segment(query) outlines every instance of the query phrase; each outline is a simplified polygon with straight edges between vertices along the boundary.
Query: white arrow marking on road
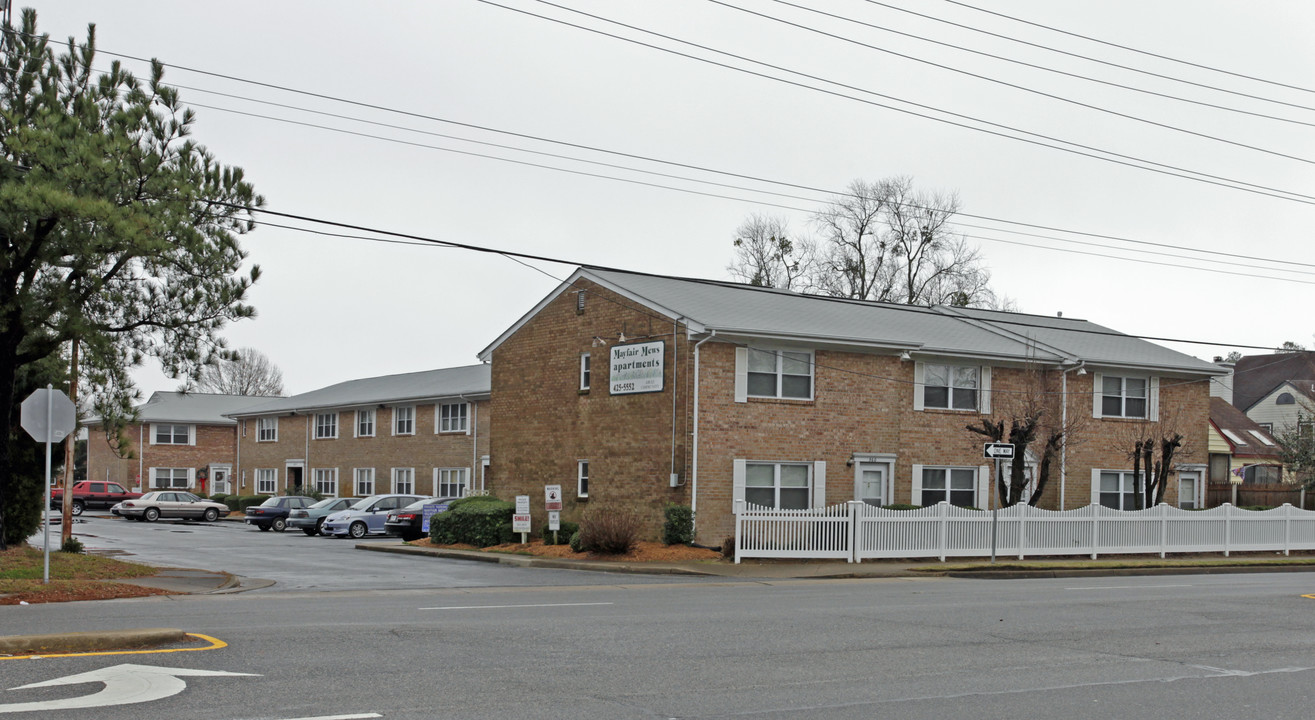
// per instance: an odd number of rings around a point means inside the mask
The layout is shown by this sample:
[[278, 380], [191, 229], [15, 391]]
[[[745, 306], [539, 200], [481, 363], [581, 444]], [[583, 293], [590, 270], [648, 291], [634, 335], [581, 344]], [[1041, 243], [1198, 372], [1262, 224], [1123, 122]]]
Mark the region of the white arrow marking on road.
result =
[[104, 687], [98, 692], [88, 695], [57, 700], [7, 704], [0, 704], [0, 713], [99, 707], [147, 702], [173, 696], [187, 688], [181, 676], [194, 676], [257, 677], [253, 674], [126, 664], [121, 664], [94, 671], [12, 688], [16, 690], [97, 682], [104, 683]]

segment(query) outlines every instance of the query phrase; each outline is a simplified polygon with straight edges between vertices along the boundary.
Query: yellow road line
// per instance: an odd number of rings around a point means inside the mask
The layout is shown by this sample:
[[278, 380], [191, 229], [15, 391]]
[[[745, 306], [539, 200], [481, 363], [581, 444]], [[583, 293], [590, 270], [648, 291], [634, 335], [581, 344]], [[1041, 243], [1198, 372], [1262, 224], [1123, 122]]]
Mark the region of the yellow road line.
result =
[[14, 656], [0, 657], [0, 660], [21, 659], [35, 659], [54, 658], [123, 655], [150, 654], [201, 651], [205, 651], [227, 647], [227, 643], [216, 638], [198, 633], [184, 633], [188, 636], [210, 642], [209, 646], [204, 647], [122, 651], [111, 651], [76, 653], [19, 655]]
[[1301, 597], [1311, 599], [1315, 599], [1315, 594], [1306, 594], [1301, 596]]

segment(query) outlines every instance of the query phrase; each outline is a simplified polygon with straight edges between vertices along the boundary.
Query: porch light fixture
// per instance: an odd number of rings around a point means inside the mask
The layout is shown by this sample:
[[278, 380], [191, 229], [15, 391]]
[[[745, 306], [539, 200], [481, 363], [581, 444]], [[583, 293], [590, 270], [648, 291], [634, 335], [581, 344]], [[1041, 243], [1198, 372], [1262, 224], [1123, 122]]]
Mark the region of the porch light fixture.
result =
[[900, 360], [903, 362], [907, 362], [912, 360], [911, 355], [908, 351], [903, 351], [900, 355]]

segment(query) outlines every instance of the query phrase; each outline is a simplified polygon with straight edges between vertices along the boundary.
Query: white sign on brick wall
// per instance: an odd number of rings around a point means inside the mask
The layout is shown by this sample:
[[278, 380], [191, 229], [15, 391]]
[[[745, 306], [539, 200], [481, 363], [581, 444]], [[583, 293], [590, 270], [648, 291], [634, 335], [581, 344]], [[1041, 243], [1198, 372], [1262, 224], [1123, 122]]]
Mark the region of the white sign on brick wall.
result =
[[611, 347], [609, 373], [610, 391], [612, 395], [659, 392], [663, 390], [665, 341], [653, 341], [649, 342], [618, 345]]

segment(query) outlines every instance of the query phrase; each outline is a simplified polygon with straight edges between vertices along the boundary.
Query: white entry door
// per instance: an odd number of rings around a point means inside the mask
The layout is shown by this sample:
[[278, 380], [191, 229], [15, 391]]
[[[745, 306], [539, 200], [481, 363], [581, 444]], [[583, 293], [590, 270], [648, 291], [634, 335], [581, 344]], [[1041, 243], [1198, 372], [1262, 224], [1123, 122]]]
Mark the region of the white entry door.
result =
[[883, 463], [865, 463], [858, 463], [856, 475], [856, 498], [870, 505], [879, 507], [890, 503], [887, 494], [887, 465]]

